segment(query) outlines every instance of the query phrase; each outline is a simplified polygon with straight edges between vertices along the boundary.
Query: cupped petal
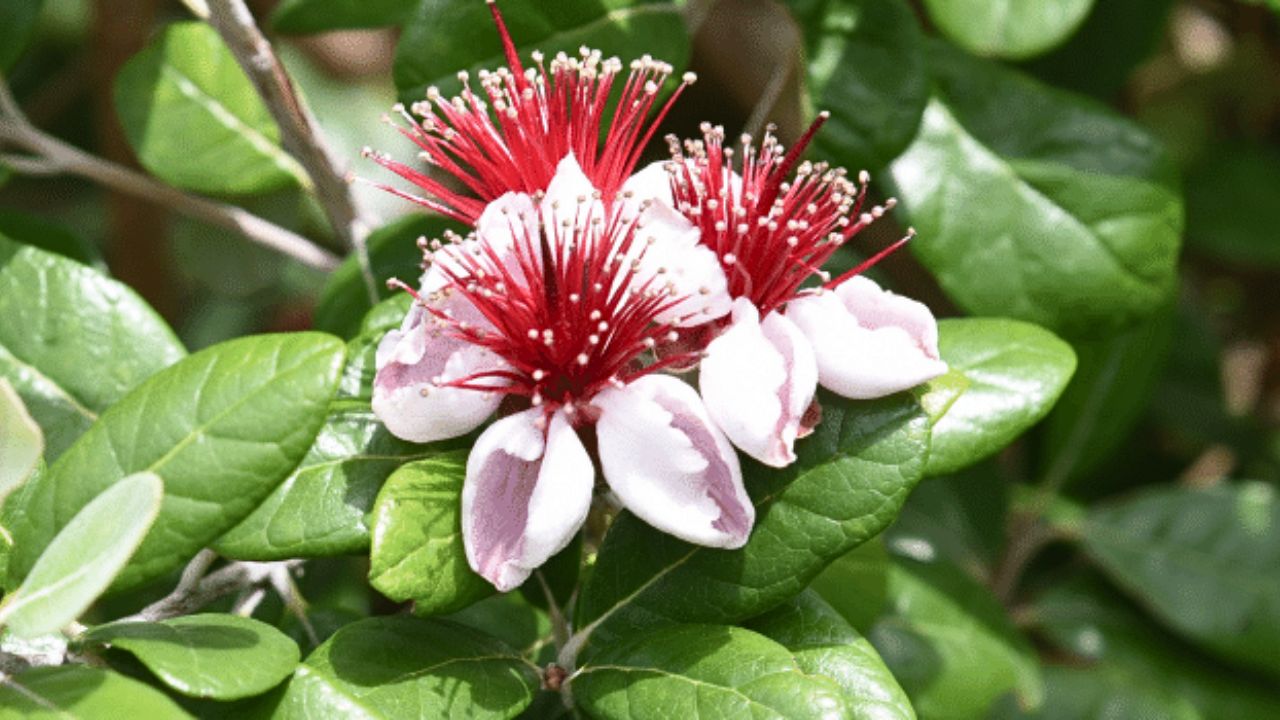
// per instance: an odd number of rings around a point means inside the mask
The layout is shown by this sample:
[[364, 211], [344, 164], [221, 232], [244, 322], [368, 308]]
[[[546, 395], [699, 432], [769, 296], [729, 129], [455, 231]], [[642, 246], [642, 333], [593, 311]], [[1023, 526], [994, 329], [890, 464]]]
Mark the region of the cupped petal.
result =
[[601, 411], [596, 425], [600, 460], [606, 481], [619, 499], [633, 513], [656, 528], [686, 541], [711, 547], [738, 548], [746, 542], [755, 519], [755, 510], [744, 488], [738, 458], [729, 442], [713, 423], [695, 390], [672, 376], [647, 375], [622, 388], [605, 390], [593, 402]]
[[808, 342], [790, 320], [774, 311], [761, 321], [756, 308], [746, 299], [740, 298], [734, 302], [731, 326], [709, 343], [700, 366], [700, 389], [710, 415], [733, 443], [750, 456], [770, 466], [783, 467], [796, 460], [793, 449], [805, 412], [813, 401], [818, 377], [816, 362]]
[[646, 282], [651, 290], [683, 298], [657, 316], [658, 322], [684, 327], [699, 325], [727, 315], [732, 307], [727, 280], [719, 260], [713, 251], [699, 242], [700, 230], [668, 205], [653, 202], [644, 209], [636, 225], [637, 242], [633, 243], [631, 256], [635, 269], [635, 282], [642, 285]]
[[469, 566], [503, 593], [523, 583], [533, 571], [570, 542], [586, 518], [591, 502], [595, 471], [586, 450], [561, 411], [554, 414], [548, 424], [543, 410], [535, 408], [502, 418], [483, 432], [469, 455], [461, 501], [462, 534]]
[[592, 217], [603, 217], [603, 205], [599, 193], [581, 167], [575, 155], [571, 151], [558, 164], [555, 174], [549, 183], [540, 205], [543, 223], [547, 227], [571, 228], [576, 224], [582, 224]]
[[671, 187], [671, 176], [668, 167], [670, 161], [658, 161], [648, 165], [628, 178], [621, 187], [616, 202], [620, 202], [624, 210], [632, 216], [640, 211], [641, 206], [654, 202], [663, 204], [674, 209], [674, 198]]
[[[496, 410], [501, 400], [501, 393], [443, 386], [449, 382], [499, 368], [501, 359], [484, 349], [470, 345], [446, 332], [444, 324], [419, 303], [414, 303], [400, 329], [387, 333], [378, 346], [371, 408], [391, 433], [403, 439], [415, 442], [431, 442], [463, 435], [477, 427]], [[438, 304], [444, 311], [477, 314], [470, 304], [452, 295], [445, 295]], [[486, 382], [498, 386], [498, 381], [487, 378]]]
[[868, 277], [856, 276], [833, 290], [807, 294], [789, 302], [785, 312], [810, 342], [817, 360], [820, 384], [835, 392], [851, 399], [867, 399], [881, 397], [913, 387], [945, 373], [948, 365], [939, 358], [937, 323], [929, 309], [921, 303], [882, 289]]

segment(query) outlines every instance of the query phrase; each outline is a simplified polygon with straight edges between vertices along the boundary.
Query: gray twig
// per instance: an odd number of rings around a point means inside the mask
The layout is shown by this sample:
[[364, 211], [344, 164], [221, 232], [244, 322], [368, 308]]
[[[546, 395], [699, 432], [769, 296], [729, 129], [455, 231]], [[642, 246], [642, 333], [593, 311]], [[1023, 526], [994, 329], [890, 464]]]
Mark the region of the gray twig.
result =
[[210, 574], [204, 574], [217, 556], [206, 549], [188, 565], [173, 592], [134, 615], [121, 621], [158, 621], [191, 613], [218, 599], [240, 592], [272, 585], [274, 576], [281, 572], [287, 572], [303, 561], [297, 560], [269, 563], [245, 562], [234, 562]]

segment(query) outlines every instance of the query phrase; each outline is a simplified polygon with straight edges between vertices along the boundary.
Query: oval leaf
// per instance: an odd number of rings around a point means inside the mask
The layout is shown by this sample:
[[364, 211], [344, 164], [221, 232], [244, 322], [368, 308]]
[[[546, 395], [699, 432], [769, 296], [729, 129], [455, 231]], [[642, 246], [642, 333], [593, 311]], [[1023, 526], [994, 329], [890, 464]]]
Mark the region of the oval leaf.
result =
[[5, 497], [22, 483], [35, 471], [44, 447], [44, 439], [39, 427], [31, 417], [21, 399], [6, 378], [0, 377], [0, 505]]
[[457, 717], [506, 719], [517, 715], [532, 699], [540, 684], [538, 669], [502, 643], [474, 629], [451, 622], [399, 616], [366, 619], [341, 628], [298, 667], [274, 716], [275, 720], [309, 720], [320, 716], [387, 720], [413, 715], [427, 718]]
[[870, 643], [850, 626], [843, 618], [814, 591], [808, 589], [794, 599], [765, 615], [752, 620], [745, 626], [785, 646], [791, 652], [801, 670], [808, 675], [828, 678], [838, 685], [855, 717], [872, 717], [878, 720], [914, 720], [916, 716], [905, 694]]
[[88, 267], [56, 254], [15, 243], [0, 235], [0, 337], [0, 375], [10, 381], [45, 434], [47, 459], [55, 459], [96, 420], [99, 414], [148, 377], [183, 357], [186, 352], [165, 322], [132, 290]]
[[930, 17], [944, 35], [964, 49], [979, 55], [1013, 59], [1025, 59], [1046, 51], [1065, 41], [1081, 25], [1093, 6], [1095, 0], [1037, 0], [1033, 2], [991, 2], [987, 0], [924, 0]]
[[461, 493], [464, 480], [467, 452], [460, 450], [405, 465], [391, 475], [376, 499], [373, 512], [373, 531], [369, 578], [374, 588], [395, 601], [414, 600], [416, 613], [423, 615], [451, 613], [493, 593], [493, 586], [472, 571], [467, 561], [461, 533]]
[[69, 665], [60, 667], [37, 668], [7, 679], [0, 686], [0, 720], [88, 720], [127, 716], [151, 720], [185, 720], [191, 717], [163, 693], [141, 682], [107, 670], [81, 665]]
[[306, 456], [294, 471], [257, 509], [213, 545], [219, 554], [232, 559], [262, 561], [361, 553], [368, 550], [370, 541], [370, 515], [376, 495], [388, 476], [403, 463], [428, 457], [433, 450], [402, 441], [389, 434], [365, 403], [336, 403]]
[[1280, 575], [1280, 507], [1274, 486], [1256, 482], [1242, 482], [1201, 490], [1168, 487], [1150, 490], [1126, 501], [1090, 511], [1083, 534], [1083, 546], [1090, 556], [1130, 595], [1150, 608], [1166, 625], [1220, 657], [1280, 678], [1280, 584], [1275, 581]]
[[921, 236], [911, 247], [951, 297], [970, 314], [1017, 317], [1072, 336], [1099, 335], [1149, 315], [1165, 304], [1174, 286], [1182, 225], [1182, 202], [1169, 158], [1145, 130], [1090, 101], [1045, 88], [1015, 73], [940, 45], [933, 46], [932, 66], [938, 91], [930, 102], [914, 144], [890, 167], [901, 205]]
[[576, 671], [569, 682], [575, 702], [593, 717], [618, 718], [676, 717], [689, 719], [745, 717], [796, 720], [851, 716], [850, 708], [837, 685], [826, 677], [806, 674], [786, 647], [758, 634], [738, 627], [706, 625], [679, 625], [660, 629], [603, 650], [595, 660]]
[[170, 24], [148, 47], [127, 62], [116, 78], [114, 97], [117, 114], [140, 163], [163, 181], [185, 189], [214, 194], [251, 194], [294, 184], [310, 183], [300, 165], [279, 146], [279, 131], [250, 81], [212, 27], [200, 21]]
[[79, 617], [109, 585], [136, 550], [159, 513], [164, 488], [161, 479], [153, 473], [139, 473], [123, 479], [107, 488], [79, 511], [44, 549], [21, 586], [0, 605], [0, 623], [8, 626], [15, 635], [27, 637], [58, 631]]
[[222, 700], [231, 700], [258, 695], [279, 684], [293, 672], [300, 659], [300, 651], [295, 643], [276, 628], [254, 619], [227, 614], [196, 614], [155, 622], [123, 622], [94, 627], [83, 637], [86, 643], [105, 644], [130, 652], [169, 687], [184, 695]]
[[798, 594], [829, 562], [881, 532], [894, 518], [922, 473], [927, 445], [927, 423], [924, 413], [912, 397], [902, 394], [872, 402], [854, 402], [823, 396], [823, 419], [812, 436], [797, 444], [798, 462], [781, 471], [746, 462], [748, 489], [757, 505], [757, 523], [746, 546], [731, 552], [686, 544], [654, 529], [625, 512], [613, 523], [600, 549], [596, 565], [584, 588], [575, 619], [592, 645], [606, 644], [610, 639], [651, 625], [675, 622], [735, 622], [757, 615]]
[[11, 579], [21, 578], [34, 562], [35, 554], [96, 494], [129, 473], [153, 471], [165, 478], [165, 500], [155, 526], [115, 584], [117, 589], [136, 585], [171, 572], [249, 514], [293, 470], [311, 444], [325, 416], [343, 362], [344, 346], [338, 339], [317, 332], [247, 337], [210, 347], [157, 374], [112, 408], [61, 458], [4, 506], [5, 525], [15, 534], [9, 569]]
[[939, 351], [951, 370], [923, 387], [921, 401], [933, 419], [927, 474], [933, 476], [960, 470], [1004, 448], [1049, 412], [1073, 375], [1077, 360], [1071, 347], [1051, 333], [1035, 325], [1010, 320], [976, 319], [947, 319], [939, 322]]
[[[814, 578], [809, 587], [815, 592], [855, 629], [864, 632], [870, 628], [883, 609], [887, 599], [888, 555], [882, 542], [877, 538], [863, 544], [836, 559]], [[917, 492], [925, 488], [917, 488]]]

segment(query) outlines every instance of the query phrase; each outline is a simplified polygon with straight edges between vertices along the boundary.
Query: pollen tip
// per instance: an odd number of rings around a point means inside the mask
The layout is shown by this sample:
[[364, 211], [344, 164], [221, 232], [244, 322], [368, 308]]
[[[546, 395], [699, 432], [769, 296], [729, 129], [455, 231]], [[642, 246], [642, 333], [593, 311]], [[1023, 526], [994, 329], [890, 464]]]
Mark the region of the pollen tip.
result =
[[818, 117], [823, 120], [830, 119], [830, 111], [824, 110], [818, 113]]

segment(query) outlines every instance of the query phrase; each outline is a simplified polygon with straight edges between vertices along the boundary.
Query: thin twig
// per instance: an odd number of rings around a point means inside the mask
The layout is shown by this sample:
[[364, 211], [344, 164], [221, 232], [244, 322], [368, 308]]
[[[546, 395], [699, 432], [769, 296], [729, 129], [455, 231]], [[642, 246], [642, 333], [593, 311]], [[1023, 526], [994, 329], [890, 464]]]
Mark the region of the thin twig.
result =
[[243, 0], [208, 0], [208, 21], [216, 29], [255, 87], [280, 129], [284, 148], [302, 164], [314, 183], [318, 199], [335, 231], [356, 254], [371, 302], [378, 299], [377, 283], [370, 266], [366, 241], [369, 226], [360, 215], [350, 183], [327, 147], [311, 114], [301, 100], [290, 77], [279, 60], [270, 43], [258, 28], [250, 11]]
[[0, 76], [0, 143], [7, 143], [29, 153], [30, 157], [8, 154], [4, 156], [6, 165], [16, 172], [35, 175], [62, 173], [83, 177], [109, 188], [154, 202], [188, 216], [234, 231], [255, 242], [289, 256], [308, 266], [327, 271], [337, 267], [339, 259], [304, 237], [235, 206], [214, 201], [176, 189], [142, 174], [90, 154], [45, 133], [29, 123], [16, 103], [4, 79]]
[[220, 598], [240, 592], [270, 585], [274, 573], [297, 566], [301, 561], [285, 561], [274, 563], [235, 562], [210, 574], [195, 579], [195, 574], [190, 565], [175, 590], [167, 596], [121, 621], [157, 621], [191, 613]]

